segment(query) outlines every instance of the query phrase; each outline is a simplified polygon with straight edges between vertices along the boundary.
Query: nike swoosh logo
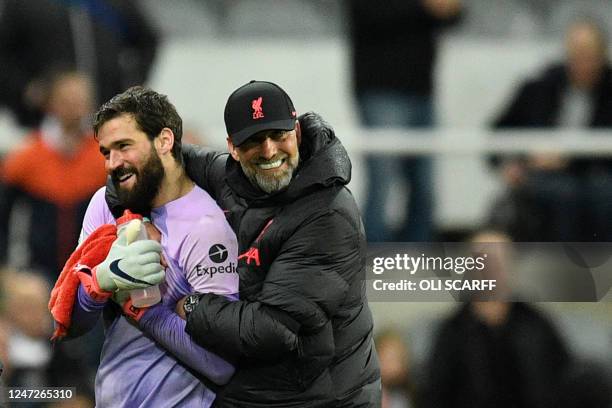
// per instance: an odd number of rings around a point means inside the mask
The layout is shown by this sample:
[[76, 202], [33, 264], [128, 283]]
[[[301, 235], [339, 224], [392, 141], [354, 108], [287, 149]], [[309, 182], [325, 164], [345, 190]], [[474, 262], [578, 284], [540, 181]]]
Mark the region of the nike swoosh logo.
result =
[[120, 269], [118, 265], [121, 259], [117, 259], [110, 263], [109, 268], [113, 274], [126, 280], [135, 283], [147, 285], [151, 285], [149, 282], [143, 281], [135, 278], [127, 274]]

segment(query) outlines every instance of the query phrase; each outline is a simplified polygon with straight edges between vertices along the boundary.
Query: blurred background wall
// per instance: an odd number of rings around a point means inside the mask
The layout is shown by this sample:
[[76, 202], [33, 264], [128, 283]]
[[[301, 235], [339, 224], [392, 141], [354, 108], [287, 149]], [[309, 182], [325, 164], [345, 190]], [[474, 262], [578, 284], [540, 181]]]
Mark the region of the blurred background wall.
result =
[[[224, 149], [223, 106], [232, 89], [253, 78], [270, 79], [284, 86], [293, 98], [299, 113], [314, 109], [330, 121], [349, 150], [353, 150], [354, 174], [350, 187], [362, 203], [366, 187], [363, 167], [357, 146], [360, 134], [351, 86], [350, 52], [346, 11], [341, 0], [284, 1], [266, 0], [254, 3], [247, 0], [207, 1], [184, 0], [171, 5], [161, 0], [141, 1], [143, 8], [161, 30], [163, 39], [148, 82], [152, 87], [170, 95], [188, 126], [204, 135], [207, 143]], [[493, 119], [522, 79], [541, 70], [543, 65], [563, 56], [563, 33], [571, 19], [581, 15], [594, 15], [606, 22], [612, 21], [611, 10], [604, 1], [590, 0], [578, 3], [571, 1], [500, 1], [493, 4], [484, 0], [465, 0], [467, 14], [461, 24], [441, 37], [439, 60], [436, 72], [437, 125], [448, 133], [459, 132], [462, 138], [474, 136]], [[482, 221], [491, 200], [500, 189], [498, 181], [486, 166], [483, 158], [475, 155], [437, 159], [435, 165], [435, 187], [438, 198], [435, 204], [435, 217], [438, 229], [468, 228]], [[18, 144], [23, 131], [17, 127], [9, 114], [4, 113], [0, 122], [0, 150], [5, 151]]]

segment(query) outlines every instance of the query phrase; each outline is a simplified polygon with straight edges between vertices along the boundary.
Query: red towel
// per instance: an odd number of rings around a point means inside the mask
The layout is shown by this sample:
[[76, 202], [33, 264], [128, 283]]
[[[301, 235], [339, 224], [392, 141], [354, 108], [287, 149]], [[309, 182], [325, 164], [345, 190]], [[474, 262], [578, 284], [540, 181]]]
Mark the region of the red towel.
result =
[[52, 340], [58, 339], [65, 336], [71, 324], [71, 316], [80, 281], [75, 266], [86, 265], [92, 268], [103, 262], [116, 238], [117, 230], [115, 225], [105, 224], [95, 230], [72, 254], [66, 263], [51, 293], [51, 298], [49, 304], [49, 309], [56, 323], [56, 328], [53, 335]]

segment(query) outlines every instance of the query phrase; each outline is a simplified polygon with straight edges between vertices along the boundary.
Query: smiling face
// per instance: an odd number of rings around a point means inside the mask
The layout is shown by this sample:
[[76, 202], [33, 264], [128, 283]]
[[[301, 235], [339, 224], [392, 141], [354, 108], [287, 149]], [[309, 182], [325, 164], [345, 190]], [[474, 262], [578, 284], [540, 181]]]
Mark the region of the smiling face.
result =
[[269, 130], [257, 133], [239, 146], [232, 145], [231, 137], [227, 139], [229, 152], [235, 160], [239, 162], [244, 173], [251, 182], [267, 193], [272, 193], [280, 190], [288, 186], [299, 163], [299, 145], [301, 138], [299, 123], [295, 129], [290, 131]]
[[154, 144], [143, 131], [139, 129], [133, 116], [129, 114], [123, 114], [108, 121], [100, 127], [97, 137], [99, 143], [100, 151], [105, 156], [105, 167], [112, 180], [122, 204], [127, 208], [138, 213], [146, 213], [151, 210], [153, 201], [158, 194], [165, 175], [165, 171], [161, 160], [157, 153]]

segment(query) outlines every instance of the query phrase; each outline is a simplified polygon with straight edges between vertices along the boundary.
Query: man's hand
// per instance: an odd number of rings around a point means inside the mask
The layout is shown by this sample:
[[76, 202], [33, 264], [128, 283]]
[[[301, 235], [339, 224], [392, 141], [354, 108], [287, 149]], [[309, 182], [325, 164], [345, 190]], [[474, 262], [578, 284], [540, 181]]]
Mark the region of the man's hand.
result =
[[186, 320], [186, 316], [185, 311], [183, 306], [187, 297], [188, 296], [185, 296], [178, 301], [175, 308], [176, 313], [184, 320]]
[[113, 244], [106, 259], [94, 269], [93, 274], [99, 287], [104, 291], [113, 292], [118, 289], [127, 290], [149, 287], [161, 283], [165, 277], [164, 267], [160, 264], [162, 247], [160, 243], [153, 240], [141, 240], [128, 244], [126, 234], [122, 231]]
[[532, 169], [544, 171], [560, 171], [566, 169], [568, 165], [568, 160], [561, 155], [556, 153], [544, 153], [540, 154], [535, 154], [530, 156], [528, 164]]
[[501, 167], [501, 173], [504, 180], [508, 186], [515, 188], [525, 183], [526, 176], [526, 170], [525, 165], [521, 162], [517, 160], [510, 160], [503, 163]]

